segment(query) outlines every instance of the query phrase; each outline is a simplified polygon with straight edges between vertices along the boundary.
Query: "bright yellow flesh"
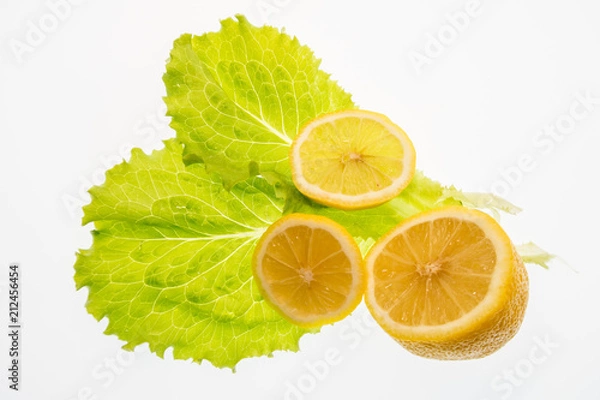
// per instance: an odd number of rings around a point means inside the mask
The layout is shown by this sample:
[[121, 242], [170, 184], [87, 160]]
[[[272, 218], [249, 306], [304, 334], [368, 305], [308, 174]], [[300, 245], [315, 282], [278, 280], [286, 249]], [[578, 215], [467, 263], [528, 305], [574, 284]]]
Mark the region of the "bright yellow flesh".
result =
[[524, 317], [528, 299], [528, 276], [522, 261], [507, 235], [497, 222], [485, 213], [463, 207], [446, 207], [419, 214], [404, 221], [377, 241], [365, 258], [368, 281], [365, 299], [368, 307], [377, 322], [406, 349], [422, 357], [451, 360], [471, 359], [484, 357], [502, 348], [517, 332]]
[[317, 117], [304, 126], [292, 143], [290, 151], [290, 162], [293, 181], [298, 190], [316, 202], [333, 207], [351, 210], [377, 206], [397, 196], [411, 181], [415, 173], [416, 156], [414, 146], [404, 131], [384, 115], [364, 110], [343, 110]]
[[257, 246], [254, 259], [254, 275], [265, 298], [288, 319], [300, 325], [315, 326], [341, 319], [355, 308], [362, 298], [365, 281], [363, 266], [359, 250], [352, 238], [342, 227], [322, 217], [292, 214], [272, 226], [263, 236]]
[[379, 121], [355, 117], [349, 117], [322, 124], [314, 128], [311, 135], [300, 147], [300, 156], [303, 161], [302, 172], [308, 182], [315, 185], [328, 192], [349, 195], [357, 195], [372, 191], [376, 191], [391, 185], [395, 179], [401, 175], [404, 167], [403, 163], [404, 149], [399, 139], [389, 134], [388, 130]]
[[487, 293], [496, 260], [494, 247], [481, 229], [474, 223], [451, 218], [442, 218], [414, 226], [391, 240], [376, 260], [374, 270], [376, 299], [380, 307], [388, 311], [391, 319], [406, 325], [416, 326], [423, 325], [441, 325], [459, 318], [477, 306]]

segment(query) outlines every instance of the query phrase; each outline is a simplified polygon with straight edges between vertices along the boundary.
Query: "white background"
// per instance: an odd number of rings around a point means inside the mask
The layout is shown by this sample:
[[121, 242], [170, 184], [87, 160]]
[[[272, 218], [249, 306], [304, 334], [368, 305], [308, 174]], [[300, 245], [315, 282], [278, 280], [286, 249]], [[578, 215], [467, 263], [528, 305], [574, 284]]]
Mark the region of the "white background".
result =
[[[0, 382], [0, 399], [286, 399], [304, 399], [358, 398], [380, 399], [600, 399], [597, 369], [600, 357], [598, 226], [600, 222], [598, 195], [600, 104], [600, 3], [593, 0], [483, 0], [458, 34], [447, 17], [470, 8], [468, 0], [392, 1], [245, 0], [227, 1], [81, 1], [53, 28], [50, 8], [45, 1], [0, 1]], [[160, 140], [174, 135], [164, 117], [162, 76], [172, 41], [184, 32], [199, 34], [219, 29], [219, 20], [244, 12], [256, 26], [266, 22], [285, 29], [313, 49], [327, 72], [352, 94], [360, 107], [385, 113], [409, 133], [418, 151], [418, 167], [434, 178], [467, 190], [495, 190], [525, 209], [518, 217], [503, 217], [502, 223], [517, 243], [531, 240], [561, 257], [548, 271], [529, 265], [531, 285], [529, 308], [521, 331], [505, 348], [486, 359], [463, 362], [441, 362], [421, 359], [405, 351], [371, 323], [362, 306], [352, 318], [301, 339], [301, 351], [241, 361], [235, 373], [205, 364], [160, 359], [141, 347], [133, 354], [121, 352], [118, 338], [102, 334], [107, 321], [97, 322], [85, 310], [86, 290], [76, 292], [73, 280], [75, 252], [91, 245], [90, 226], [80, 227], [81, 206], [89, 201], [85, 190], [102, 179], [104, 170], [128, 154], [126, 147], [159, 148]], [[9, 262], [20, 262], [23, 276], [22, 390], [16, 395], [7, 390], [8, 339], [6, 334], [7, 276]], [[322, 365], [326, 352], [338, 354], [338, 363], [311, 375], [308, 365]], [[36, 43], [27, 44], [27, 33], [42, 20], [48, 33]], [[545, 127], [558, 124], [568, 133], [542, 137]], [[16, 41], [32, 46], [21, 55], [13, 51]], [[429, 57], [423, 68], [416, 68], [410, 57]], [[430, 35], [446, 35], [436, 52]], [[585, 106], [578, 98], [596, 99]]]

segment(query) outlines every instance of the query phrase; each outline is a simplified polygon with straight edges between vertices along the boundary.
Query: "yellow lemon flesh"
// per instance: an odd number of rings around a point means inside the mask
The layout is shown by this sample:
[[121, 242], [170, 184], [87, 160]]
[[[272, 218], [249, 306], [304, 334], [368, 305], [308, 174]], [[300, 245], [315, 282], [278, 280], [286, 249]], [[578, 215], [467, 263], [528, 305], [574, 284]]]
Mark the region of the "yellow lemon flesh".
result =
[[293, 181], [300, 192], [317, 202], [329, 206], [347, 210], [373, 207], [383, 203], [398, 195], [410, 182], [414, 175], [416, 159], [415, 150], [411, 141], [404, 131], [384, 115], [364, 110], [345, 110], [320, 116], [305, 125], [294, 140], [291, 147], [290, 158]]
[[262, 294], [275, 310], [291, 322], [304, 327], [316, 327], [340, 320], [352, 312], [362, 299], [366, 283], [366, 278], [363, 260], [359, 249], [354, 240], [342, 226], [324, 217], [300, 214], [290, 214], [276, 222], [268, 228], [259, 241], [253, 256], [253, 274]]
[[426, 358], [459, 360], [485, 357], [501, 348], [516, 334], [524, 317], [528, 298], [528, 278], [524, 265], [506, 233], [493, 218], [482, 212], [461, 207], [446, 207], [417, 215], [404, 221], [379, 240], [366, 256], [367, 286], [365, 301], [373, 316], [385, 331], [411, 352]]

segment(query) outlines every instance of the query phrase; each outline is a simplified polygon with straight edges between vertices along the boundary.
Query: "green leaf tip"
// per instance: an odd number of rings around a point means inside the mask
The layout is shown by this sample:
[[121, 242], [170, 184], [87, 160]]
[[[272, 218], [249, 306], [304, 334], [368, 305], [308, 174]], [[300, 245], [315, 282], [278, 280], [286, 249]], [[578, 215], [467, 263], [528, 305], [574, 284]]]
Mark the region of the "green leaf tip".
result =
[[517, 246], [516, 247], [517, 252], [521, 257], [524, 263], [536, 264], [546, 269], [550, 269], [548, 263], [556, 258], [556, 256], [550, 253], [549, 253], [532, 242], [528, 242]]
[[500, 219], [500, 211], [513, 215], [520, 213], [523, 209], [492, 193], [470, 192], [463, 192], [452, 186], [448, 188], [445, 188], [441, 200], [445, 200], [451, 198], [461, 202], [465, 206], [471, 208], [475, 208], [489, 211], [496, 219]]

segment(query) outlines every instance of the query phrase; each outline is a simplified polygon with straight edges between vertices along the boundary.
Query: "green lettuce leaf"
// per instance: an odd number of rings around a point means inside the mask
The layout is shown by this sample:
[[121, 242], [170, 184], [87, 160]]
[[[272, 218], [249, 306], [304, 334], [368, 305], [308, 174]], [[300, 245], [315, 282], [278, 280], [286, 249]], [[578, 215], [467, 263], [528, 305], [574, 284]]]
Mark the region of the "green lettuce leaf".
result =
[[557, 258], [556, 255], [549, 253], [534, 243], [533, 242], [529, 242], [516, 246], [517, 251], [523, 260], [524, 263], [536, 264], [546, 269], [549, 269], [549, 263]]
[[314, 202], [302, 195], [285, 177], [275, 181], [268, 179], [278, 189], [278, 194], [286, 199], [286, 205], [284, 213], [298, 212], [325, 216], [343, 225], [348, 231], [359, 243], [376, 240], [388, 231], [392, 229], [403, 220], [411, 216], [431, 209], [448, 205], [458, 205], [462, 203], [447, 194], [447, 188], [435, 181], [427, 177], [420, 171], [416, 171], [415, 176], [404, 191], [400, 195], [385, 203], [376, 207], [366, 209], [350, 211], [324, 206]]
[[222, 21], [222, 31], [196, 36], [185, 34], [175, 41], [163, 80], [167, 91], [165, 100], [177, 137], [183, 143], [186, 163], [203, 161], [209, 170], [218, 172], [226, 184], [230, 185], [258, 172], [272, 171], [289, 176], [289, 145], [303, 124], [321, 114], [354, 107], [350, 95], [338, 86], [326, 73], [319, 69], [320, 62], [308, 47], [300, 45], [298, 40], [272, 27], [253, 27], [244, 16], [238, 16], [237, 20], [229, 19]]
[[286, 321], [265, 303], [253, 281], [250, 260], [257, 240], [268, 226], [281, 217], [284, 203], [274, 195], [273, 186], [257, 176], [237, 184], [227, 191], [218, 177], [207, 173], [201, 163], [185, 167], [182, 160], [182, 147], [174, 141], [168, 141], [164, 149], [147, 155], [138, 149], [133, 150], [131, 161], [116, 166], [108, 172], [105, 183], [90, 190], [92, 202], [84, 208], [84, 223], [94, 222], [93, 245], [89, 250], [82, 250], [77, 255], [75, 280], [78, 288], [89, 287], [87, 309], [97, 319], [108, 317], [107, 334], [114, 334], [126, 342], [125, 348], [131, 349], [147, 341], [151, 350], [161, 356], [171, 346], [176, 359], [207, 360], [219, 367], [232, 367], [244, 357], [268, 355], [277, 350], [297, 350], [299, 337], [308, 331]]

